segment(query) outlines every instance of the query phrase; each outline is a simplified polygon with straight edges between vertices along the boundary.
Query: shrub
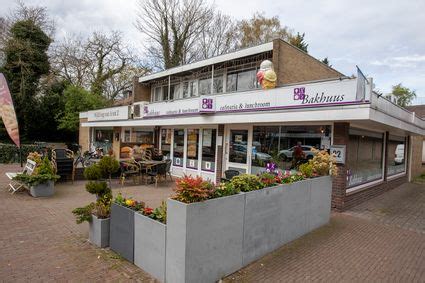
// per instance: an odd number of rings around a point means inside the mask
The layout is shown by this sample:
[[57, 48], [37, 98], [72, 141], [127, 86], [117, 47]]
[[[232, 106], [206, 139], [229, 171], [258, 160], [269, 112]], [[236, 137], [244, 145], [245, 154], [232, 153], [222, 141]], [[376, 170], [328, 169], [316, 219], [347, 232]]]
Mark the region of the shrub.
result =
[[175, 191], [175, 196], [174, 194], [173, 199], [186, 203], [191, 203], [204, 201], [208, 199], [213, 195], [215, 190], [214, 188], [214, 184], [209, 181], [204, 181], [201, 176], [193, 177], [184, 175], [184, 177], [177, 179], [176, 183], [177, 187], [174, 191]]
[[313, 167], [311, 162], [307, 162], [300, 165], [299, 168], [300, 172], [307, 178], [311, 178], [312, 177], [314, 173], [313, 171]]
[[336, 163], [335, 160], [334, 156], [330, 155], [327, 151], [323, 150], [322, 151], [314, 150], [312, 151], [315, 153], [314, 156], [309, 162], [312, 166], [313, 172], [319, 175], [319, 176], [332, 175], [336, 175], [337, 171]]
[[94, 164], [90, 166], [85, 168], [83, 173], [85, 178], [88, 180], [98, 180], [102, 178], [102, 172], [98, 164]]
[[116, 172], [117, 172], [120, 167], [119, 162], [112, 156], [103, 156], [100, 161], [99, 160], [98, 166], [100, 169], [102, 176], [111, 179], [111, 175]]
[[264, 186], [261, 182], [260, 178], [258, 176], [249, 174], [242, 174], [232, 178], [230, 182], [233, 186], [236, 191], [240, 191], [245, 192], [262, 189]]
[[0, 163], [12, 163], [19, 162], [20, 160], [20, 151], [21, 150], [22, 158], [25, 159], [25, 157], [29, 155], [29, 153], [33, 152], [37, 152], [41, 150], [41, 147], [37, 145], [27, 144], [21, 145], [21, 149], [15, 146], [17, 145], [12, 144], [8, 144], [0, 143]]
[[238, 193], [240, 192], [236, 190], [231, 182], [225, 182], [227, 183], [222, 183], [217, 187], [216, 188], [213, 194], [212, 198], [216, 198], [228, 196], [233, 195]]
[[86, 191], [92, 194], [98, 195], [96, 196], [98, 197], [102, 197], [107, 194], [111, 194], [111, 190], [106, 182], [102, 182], [90, 181], [86, 184]]
[[34, 186], [45, 183], [49, 181], [56, 181], [61, 177], [57, 175], [56, 175], [54, 171], [54, 169], [51, 163], [47, 157], [45, 157], [42, 161], [39, 167], [38, 166], [32, 175], [24, 174], [18, 174], [12, 179], [17, 180], [18, 180], [27, 184], [31, 186]]

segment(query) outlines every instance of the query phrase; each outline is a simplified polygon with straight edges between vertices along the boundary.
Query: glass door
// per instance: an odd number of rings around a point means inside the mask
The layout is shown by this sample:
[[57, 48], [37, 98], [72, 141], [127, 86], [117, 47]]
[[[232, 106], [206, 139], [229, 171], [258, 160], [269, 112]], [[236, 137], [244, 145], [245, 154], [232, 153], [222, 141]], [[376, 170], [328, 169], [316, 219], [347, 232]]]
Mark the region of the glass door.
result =
[[249, 173], [249, 166], [251, 155], [251, 142], [250, 129], [247, 127], [237, 127], [233, 128], [229, 128], [227, 132], [226, 143], [226, 170], [230, 169], [239, 171], [242, 173]]

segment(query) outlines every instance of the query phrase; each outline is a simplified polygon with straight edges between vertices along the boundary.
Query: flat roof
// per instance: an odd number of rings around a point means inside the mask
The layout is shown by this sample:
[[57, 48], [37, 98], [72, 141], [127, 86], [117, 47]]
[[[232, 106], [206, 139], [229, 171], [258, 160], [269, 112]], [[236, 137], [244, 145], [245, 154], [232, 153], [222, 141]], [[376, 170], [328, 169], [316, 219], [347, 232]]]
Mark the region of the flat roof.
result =
[[233, 52], [213, 57], [207, 59], [184, 65], [171, 68], [164, 71], [159, 72], [144, 76], [139, 78], [139, 82], [145, 82], [156, 79], [183, 72], [215, 64], [224, 62], [243, 57], [254, 55], [273, 50], [273, 42], [269, 42], [267, 43], [243, 49]]

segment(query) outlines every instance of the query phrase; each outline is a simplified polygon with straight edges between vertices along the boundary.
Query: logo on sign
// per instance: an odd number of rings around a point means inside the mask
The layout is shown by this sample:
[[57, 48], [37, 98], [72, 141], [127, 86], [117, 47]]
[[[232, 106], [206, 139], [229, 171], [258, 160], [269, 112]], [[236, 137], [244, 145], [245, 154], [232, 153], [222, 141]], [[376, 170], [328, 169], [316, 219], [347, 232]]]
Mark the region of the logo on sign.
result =
[[213, 108], [213, 99], [211, 98], [203, 98], [202, 101], [202, 109], [207, 110], [212, 110]]
[[304, 100], [305, 96], [305, 87], [301, 87], [297, 88], [294, 88], [294, 92], [293, 99], [296, 100]]

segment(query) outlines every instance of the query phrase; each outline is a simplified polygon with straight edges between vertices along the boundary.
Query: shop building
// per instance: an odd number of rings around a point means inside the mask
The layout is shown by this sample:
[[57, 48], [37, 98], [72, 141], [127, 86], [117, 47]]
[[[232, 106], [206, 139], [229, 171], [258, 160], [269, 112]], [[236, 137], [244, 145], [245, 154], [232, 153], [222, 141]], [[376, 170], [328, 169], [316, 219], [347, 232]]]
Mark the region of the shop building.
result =
[[[226, 170], [233, 169], [246, 173], [258, 173], [269, 160], [278, 160], [280, 167], [289, 169], [292, 165], [292, 148], [299, 143], [307, 159], [313, 155], [311, 148], [327, 149], [337, 154], [339, 174], [334, 178], [332, 206], [338, 210], [342, 210], [409, 180], [412, 176], [412, 168], [421, 163], [422, 147], [414, 146], [414, 137], [422, 137], [425, 133], [425, 121], [372, 91], [372, 79], [347, 77], [300, 50], [281, 40], [268, 43], [144, 76], [135, 80], [132, 95], [132, 103], [128, 105], [80, 113], [80, 144], [85, 148], [101, 146], [106, 150], [111, 148], [116, 156], [123, 157], [122, 148], [136, 146], [160, 148], [172, 161], [172, 171], [174, 175], [192, 174], [219, 181]], [[275, 89], [263, 90], [257, 82], [256, 74], [263, 60], [271, 60], [277, 77], [277, 85]]]

